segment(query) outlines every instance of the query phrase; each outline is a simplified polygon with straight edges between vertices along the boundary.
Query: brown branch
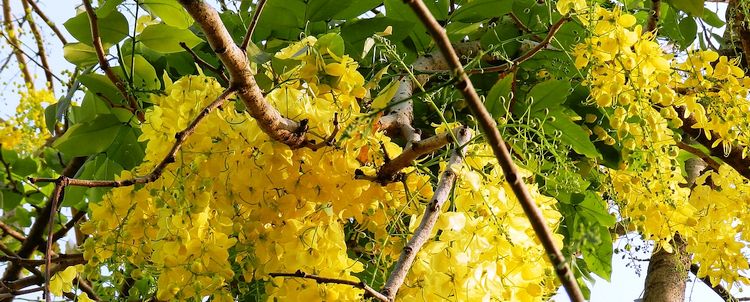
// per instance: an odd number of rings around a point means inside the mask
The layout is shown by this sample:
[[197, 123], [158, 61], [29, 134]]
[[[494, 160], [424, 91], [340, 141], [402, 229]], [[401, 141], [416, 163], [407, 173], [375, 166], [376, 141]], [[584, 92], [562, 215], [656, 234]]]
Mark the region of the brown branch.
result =
[[106, 57], [105, 51], [100, 36], [98, 24], [98, 18], [94, 10], [91, 5], [90, 0], [83, 0], [83, 4], [87, 13], [91, 29], [92, 41], [97, 57], [100, 66], [107, 77], [115, 86], [128, 103], [131, 109], [136, 112], [136, 116], [140, 122], [144, 122], [144, 113], [139, 108], [137, 101], [134, 96], [128, 93], [126, 83], [117, 76], [112, 69]]
[[22, 242], [27, 238], [22, 234], [4, 223], [0, 221], [0, 230], [2, 230], [4, 234], [8, 234], [9, 235], [15, 239]]
[[24, 56], [37, 66], [45, 70], [45, 73], [48, 72], [50, 73], [52, 77], [62, 83], [64, 83], [65, 82], [51, 71], [48, 66], [45, 66], [41, 63], [36, 60], [33, 56], [29, 54], [17, 45], [10, 43], [10, 39], [8, 35], [7, 36], [4, 32], [0, 32], [0, 36], [1, 36], [8, 41], [9, 45], [13, 48], [14, 52], [18, 52]]
[[180, 0], [180, 2], [201, 28], [209, 44], [227, 69], [230, 76], [230, 87], [234, 88], [241, 99], [245, 104], [251, 116], [256, 119], [261, 129], [273, 139], [288, 145], [292, 149], [307, 147], [311, 144], [306, 138], [307, 122], [303, 120], [299, 123], [282, 116], [279, 111], [267, 102], [252, 73], [246, 53], [235, 44], [227, 29], [222, 22], [217, 11], [211, 5], [199, 0]]
[[457, 137], [464, 129], [464, 127], [459, 127], [451, 131], [438, 134], [426, 139], [412, 142], [411, 145], [395, 158], [386, 161], [380, 169], [378, 170], [376, 178], [378, 182], [385, 183], [393, 182], [398, 180], [398, 174], [400, 170], [411, 165], [416, 159], [422, 156], [433, 152], [452, 142], [453, 136]]
[[461, 127], [456, 134], [458, 141], [446, 167], [440, 178], [432, 199], [425, 209], [421, 222], [404, 248], [381, 292], [388, 297], [389, 301], [394, 301], [399, 289], [402, 285], [418, 253], [429, 238], [436, 222], [441, 212], [442, 206], [448, 198], [455, 182], [457, 175], [453, 168], [462, 164], [465, 146], [471, 138], [471, 133], [467, 127]]
[[738, 35], [740, 42], [742, 48], [743, 56], [747, 65], [750, 66], [750, 30], [749, 26], [750, 22], [744, 12], [742, 4], [742, 1], [736, 0], [729, 0], [727, 10], [734, 12], [733, 20], [732, 25], [733, 29]]
[[711, 132], [711, 139], [708, 139], [705, 134], [705, 130], [692, 127], [698, 123], [692, 115], [685, 117], [685, 108], [681, 106], [679, 107], [674, 107], [683, 124], [680, 128], [686, 134], [692, 137], [698, 142], [710, 150], [710, 155], [719, 158], [725, 163], [729, 165], [745, 178], [750, 179], [750, 157], [743, 158], [743, 151], [741, 147], [736, 146], [732, 146], [727, 153], [722, 145], [723, 143], [713, 147], [714, 143], [721, 138], [718, 134]]
[[[54, 257], [50, 257], [50, 263], [59, 264], [69, 266], [80, 264], [85, 264], [86, 260], [84, 259], [83, 254], [59, 254]], [[0, 262], [11, 262], [27, 267], [31, 267], [38, 266], [46, 264], [47, 259], [31, 259], [23, 258], [16, 256], [4, 255], [0, 255]]]
[[[52, 210], [52, 202], [48, 202], [41, 210], [37, 218], [32, 225], [25, 239], [16, 253], [18, 257], [25, 258], [29, 258], [43, 240], [42, 236], [49, 220], [50, 215], [53, 215]], [[6, 270], [0, 282], [5, 284], [16, 281], [20, 277], [21, 267], [12, 263], [10, 264]], [[70, 177], [76, 174], [86, 161], [86, 157], [76, 157], [70, 162], [62, 172], [62, 175]], [[17, 290], [27, 286], [15, 288]], [[29, 283], [33, 284], [37, 283]]]
[[[517, 170], [510, 154], [498, 130], [495, 122], [484, 106], [473, 85], [460, 62], [452, 46], [444, 28], [437, 22], [423, 2], [419, 0], [406, 0], [422, 22], [427, 28], [437, 45], [447, 60], [457, 79], [456, 87], [463, 95], [472, 111], [476, 117], [504, 173], [506, 180], [516, 196], [549, 258], [556, 273], [566, 290], [571, 300], [575, 302], [584, 302], [583, 296], [575, 278], [564, 256], [556, 245], [549, 227], [546, 223], [543, 215], [535, 203]], [[561, 25], [563, 21], [555, 23]]]
[[21, 71], [25, 82], [28, 87], [33, 88], [33, 78], [29, 70], [24, 56], [20, 50], [20, 45], [16, 35], [17, 32], [13, 24], [11, 9], [9, 2], [9, 0], [2, 0], [3, 8], [3, 20], [4, 32], [7, 33], [7, 41], [11, 46], [20, 70]]
[[223, 67], [221, 64], [218, 68], [213, 66], [201, 58], [184, 42], [179, 42], [179, 45], [189, 53], [193, 58], [195, 63], [215, 73], [222, 79], [225, 84], [229, 83], [229, 79], [227, 77], [223, 72]]
[[51, 297], [49, 287], [51, 276], [51, 257], [53, 241], [53, 228], [54, 222], [58, 209], [58, 205], [62, 197], [65, 186], [67, 186], [67, 178], [61, 175], [55, 183], [55, 186], [50, 199], [51, 209], [51, 213], [47, 224], [48, 228], [45, 256], [45, 271], [46, 281], [44, 286], [45, 292], [44, 290], [46, 302], [51, 302]]
[[54, 91], [53, 78], [53, 74], [50, 68], [46, 52], [44, 46], [44, 39], [41, 34], [31, 13], [31, 9], [29, 8], [29, 4], [30, 0], [21, 0], [22, 4], [26, 14], [26, 18], [28, 21], [30, 30], [34, 38], [37, 48], [37, 53], [39, 57], [45, 73], [45, 77], [47, 81], [48, 88], [52, 91]]
[[712, 168], [717, 171], [720, 169], [721, 164], [699, 149], [691, 146], [682, 142], [677, 142], [676, 145], [679, 148], [692, 154], [696, 156], [708, 164]]
[[661, 0], [651, 0], [651, 8], [649, 12], [649, 16], [647, 25], [646, 30], [646, 32], [651, 32], [656, 33], [661, 12]]
[[251, 41], [254, 31], [256, 27], [261, 14], [266, 4], [266, 0], [259, 0], [258, 4], [257, 4], [250, 23], [247, 30], [246, 34], [240, 46], [241, 51], [246, 51], [247, 47]]
[[40, 8], [35, 1], [31, 0], [32, 1], [28, 1], [28, 3], [31, 7], [34, 12], [48, 25], [58, 38], [61, 42], [63, 45], [68, 43], [65, 37], [62, 33], [57, 27], [46, 15]]
[[522, 55], [511, 62], [496, 66], [466, 71], [464, 72], [471, 74], [477, 74], [497, 72], [503, 72], [515, 68], [530, 59], [539, 52], [549, 45], [554, 36], [569, 19], [569, 17], [565, 16], [549, 27], [546, 37], [534, 47]]
[[365, 291], [367, 297], [368, 295], [380, 301], [387, 302], [389, 301], [387, 297], [380, 293], [375, 290], [363, 282], [359, 281], [355, 281], [340, 279], [325, 277], [320, 276], [312, 274], [307, 274], [299, 270], [294, 273], [268, 273], [272, 277], [288, 277], [310, 279], [322, 284], [335, 284], [350, 285], [357, 288], [361, 289]]
[[175, 134], [175, 142], [170, 150], [164, 158], [150, 173], [145, 176], [122, 180], [88, 180], [72, 178], [61, 176], [61, 178], [29, 178], [30, 183], [49, 182], [56, 182], [63, 178], [65, 185], [89, 187], [116, 187], [129, 186], [137, 184], [143, 184], [155, 181], [161, 176], [167, 166], [175, 161], [176, 155], [189, 136], [193, 134], [195, 130], [202, 120], [208, 116], [213, 110], [221, 106], [235, 90], [227, 89], [211, 103], [202, 110], [184, 130]]
[[698, 277], [698, 273], [700, 266], [696, 264], [691, 264], [690, 268], [690, 272], [692, 273], [699, 279], [709, 287], [718, 295], [722, 298], [723, 301], [731, 302], [735, 302], [742, 301], [735, 297], [727, 290], [720, 284], [713, 286], [709, 278], [705, 277]]

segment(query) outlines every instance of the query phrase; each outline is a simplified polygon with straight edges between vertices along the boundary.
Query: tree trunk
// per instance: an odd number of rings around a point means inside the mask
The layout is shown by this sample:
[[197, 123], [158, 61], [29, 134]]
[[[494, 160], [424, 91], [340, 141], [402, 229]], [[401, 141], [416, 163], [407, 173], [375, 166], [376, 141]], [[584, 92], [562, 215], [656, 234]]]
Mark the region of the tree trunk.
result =
[[[681, 302], [685, 301], [685, 296], [686, 282], [690, 268], [691, 263], [690, 256], [686, 251], [687, 244], [679, 234], [675, 234], [674, 239], [670, 242], [673, 247], [673, 253], [669, 253], [662, 249], [658, 249], [652, 256], [648, 267], [645, 285], [644, 302]], [[707, 165], [701, 159], [693, 158], [687, 160], [685, 165], [687, 174], [687, 181], [689, 186], [692, 187], [696, 179]]]

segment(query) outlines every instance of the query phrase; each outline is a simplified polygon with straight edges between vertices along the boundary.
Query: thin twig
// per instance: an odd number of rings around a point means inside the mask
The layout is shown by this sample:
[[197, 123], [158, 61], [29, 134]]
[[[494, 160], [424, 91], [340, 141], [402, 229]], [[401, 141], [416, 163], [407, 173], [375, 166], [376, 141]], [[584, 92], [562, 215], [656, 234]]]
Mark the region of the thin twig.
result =
[[51, 213], [47, 224], [48, 228], [48, 232], [45, 256], [45, 272], [46, 280], [44, 288], [45, 288], [45, 298], [47, 302], [51, 302], [49, 286], [51, 278], [51, 258], [53, 239], [53, 229], [54, 220], [56, 216], [59, 202], [62, 197], [64, 188], [67, 184], [67, 179], [65, 176], [61, 176], [55, 183], [55, 187], [52, 193], [50, 201], [51, 205]]
[[[145, 176], [132, 178], [123, 180], [88, 180], [72, 178], [60, 176], [65, 179], [65, 184], [72, 186], [95, 187], [116, 187], [129, 186], [137, 184], [143, 184], [155, 181], [161, 176], [167, 166], [175, 161], [176, 155], [188, 138], [195, 130], [202, 120], [208, 116], [212, 111], [222, 105], [230, 95], [234, 93], [232, 88], [226, 90], [211, 103], [202, 110], [184, 130], [175, 134], [175, 141], [171, 149], [164, 158], [150, 173]], [[60, 178], [28, 178], [31, 183], [49, 182], [55, 182], [60, 180]]]
[[28, 87], [33, 88], [33, 78], [29, 70], [24, 56], [20, 50], [20, 45], [16, 35], [17, 32], [13, 24], [10, 3], [9, 5], [9, 0], [2, 0], [3, 8], [3, 15], [4, 33], [7, 33], [6, 37], [8, 44], [12, 46], [12, 51], [14, 54], [19, 68], [22, 73], [25, 82]]
[[690, 268], [690, 272], [692, 273], [699, 279], [709, 287], [718, 295], [720, 296], [723, 301], [730, 302], [736, 302], [740, 301], [735, 297], [727, 290], [720, 284], [715, 285], [717, 286], [712, 285], [710, 279], [706, 277], [698, 277], [698, 273], [700, 269], [700, 266], [696, 264], [691, 264]]
[[10, 39], [9, 36], [2, 32], [0, 32], [0, 36], [4, 38], [14, 50], [21, 54], [27, 58], [33, 63], [39, 67], [45, 70], [45, 73], [50, 72], [52, 77], [57, 80], [61, 83], [66, 83], [61, 78], [56, 75], [50, 70], [48, 66], [45, 66], [41, 63], [36, 60], [33, 56], [29, 54], [17, 45], [10, 43]]
[[258, 4], [257, 4], [250, 23], [247, 30], [246, 34], [240, 46], [240, 49], [245, 52], [248, 46], [251, 41], [252, 36], [257, 25], [258, 21], [266, 3], [266, 0], [259, 0]]
[[19, 241], [23, 242], [26, 238], [25, 236], [4, 223], [0, 221], [0, 230], [5, 234], [9, 235], [13, 238]]
[[57, 27], [54, 22], [52, 22], [40, 8], [35, 1], [31, 0], [32, 1], [28, 1], [30, 6], [34, 11], [52, 30], [61, 42], [64, 45], [68, 43], [65, 37], [62, 33]]
[[[61, 264], [68, 266], [87, 263], [82, 254], [59, 254], [54, 257], [50, 257], [50, 263]], [[23, 266], [29, 267], [38, 266], [46, 264], [47, 259], [28, 259], [15, 256], [5, 255], [0, 255], [0, 262], [13, 262]]]
[[228, 84], [229, 80], [223, 71], [223, 67], [221, 64], [218, 68], [213, 66], [201, 58], [184, 42], [179, 42], [179, 45], [189, 53], [197, 64], [215, 73], [222, 79], [224, 84]]
[[355, 281], [349, 280], [324, 277], [312, 274], [307, 274], [299, 270], [293, 273], [268, 273], [272, 277], [288, 277], [310, 279], [322, 284], [335, 284], [350, 285], [361, 289], [365, 291], [366, 295], [372, 296], [372, 297], [384, 302], [389, 302], [388, 298], [383, 295], [372, 288], [363, 282], [359, 281]]
[[29, 7], [29, 2], [32, 2], [32, 0], [21, 0], [22, 4], [26, 14], [26, 17], [28, 21], [30, 30], [34, 38], [37, 48], [37, 53], [39, 57], [45, 73], [45, 77], [47, 81], [48, 88], [52, 91], [54, 91], [53, 80], [53, 74], [50, 67], [47, 56], [44, 46], [44, 40], [34, 20], [33, 16]]
[[140, 110], [136, 98], [128, 93], [126, 83], [119, 78], [114, 72], [110, 66], [108, 61], [105, 56], [106, 56], [99, 32], [98, 19], [94, 10], [91, 5], [90, 0], [83, 0], [83, 4], [88, 15], [91, 29], [92, 41], [98, 59], [99, 65], [107, 77], [115, 86], [128, 103], [131, 109], [134, 110], [139, 121], [144, 122], [144, 114], [142, 110]]
[[[515, 194], [547, 254], [558, 277], [568, 293], [571, 300], [575, 302], [583, 302], [584, 298], [575, 278], [564, 256], [556, 245], [549, 227], [546, 223], [543, 215], [535, 203], [517, 170], [510, 154], [497, 128], [495, 121], [488, 112], [475, 90], [458, 57], [455, 52], [445, 31], [435, 19], [422, 1], [418, 0], [406, 0], [428, 30], [439, 48], [447, 60], [457, 79], [456, 87], [463, 95], [479, 123], [504, 173], [507, 182]], [[557, 21], [557, 27], [561, 26], [564, 21]], [[552, 35], [548, 35], [546, 40], [550, 40]], [[550, 32], [557, 31], [551, 27]]]
[[471, 133], [467, 127], [462, 127], [456, 132], [457, 140], [456, 147], [451, 156], [445, 170], [441, 176], [431, 201], [425, 209], [421, 222], [404, 248], [381, 292], [388, 297], [389, 301], [394, 301], [397, 293], [412, 266], [417, 254], [428, 240], [436, 222], [441, 212], [442, 206], [448, 198], [456, 180], [458, 171], [453, 171], [454, 167], [461, 165], [463, 161], [465, 146], [471, 138]]

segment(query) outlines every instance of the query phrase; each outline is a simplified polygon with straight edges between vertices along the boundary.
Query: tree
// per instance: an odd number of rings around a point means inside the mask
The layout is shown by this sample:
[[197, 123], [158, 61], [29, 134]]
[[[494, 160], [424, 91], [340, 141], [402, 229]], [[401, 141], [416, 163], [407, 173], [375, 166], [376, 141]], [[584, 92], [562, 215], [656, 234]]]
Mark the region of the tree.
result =
[[[81, 13], [62, 24], [75, 41], [69, 41], [35, 1], [22, 0], [23, 16], [15, 21], [9, 0], [3, 0], [3, 39], [23, 77], [17, 113], [1, 123], [2, 260], [6, 263], [0, 294], [2, 301], [33, 292], [75, 300], [363, 300], [546, 300], [563, 285], [573, 301], [586, 300], [592, 275], [610, 278], [612, 253], [626, 253], [641, 246], [612, 251], [613, 239], [633, 231], [656, 246], [648, 271], [646, 300], [681, 301], [687, 271], [701, 278], [726, 300], [734, 299], [724, 287], [750, 283], [744, 273], [749, 267], [742, 250], [748, 243], [742, 222], [748, 219], [750, 119], [746, 54], [750, 53], [746, 4], [730, 0], [724, 39], [710, 32], [725, 23], [701, 1], [609, 1], [561, 0], [386, 1], [270, 0], [209, 3], [197, 0], [82, 1]], [[49, 67], [42, 27], [50, 29], [63, 45], [65, 59], [76, 66], [64, 79]], [[46, 85], [36, 85], [29, 65], [41, 66]], [[18, 37], [28, 32], [37, 45], [32, 54]]]

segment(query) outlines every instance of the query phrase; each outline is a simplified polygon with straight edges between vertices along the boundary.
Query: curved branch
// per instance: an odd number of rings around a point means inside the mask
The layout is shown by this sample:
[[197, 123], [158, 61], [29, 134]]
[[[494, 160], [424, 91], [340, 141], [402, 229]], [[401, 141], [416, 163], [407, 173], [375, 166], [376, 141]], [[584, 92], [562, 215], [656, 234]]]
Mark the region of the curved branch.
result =
[[414, 233], [404, 248], [389, 277], [383, 288], [382, 293], [387, 296], [389, 301], [394, 301], [397, 293], [409, 271], [418, 253], [429, 238], [440, 214], [443, 205], [448, 198], [452, 189], [457, 176], [454, 167], [461, 165], [463, 161], [465, 146], [471, 138], [471, 133], [467, 127], [462, 127], [457, 130], [456, 136], [458, 141], [446, 167], [446, 169], [441, 176], [431, 201], [427, 206], [419, 226], [415, 229]]
[[372, 296], [372, 297], [384, 302], [389, 302], [388, 298], [378, 292], [363, 282], [360, 282], [348, 280], [324, 277], [312, 274], [307, 274], [299, 270], [294, 273], [268, 273], [272, 277], [285, 277], [302, 278], [314, 280], [318, 283], [340, 284], [345, 285], [350, 285], [354, 287], [359, 288], [365, 291], [366, 295]]
[[90, 0], [83, 0], [83, 4], [87, 13], [91, 30], [92, 41], [98, 60], [100, 66], [109, 80], [114, 84], [120, 93], [127, 101], [130, 107], [136, 114], [139, 121], [144, 122], [144, 114], [139, 108], [138, 104], [135, 98], [127, 92], [127, 84], [123, 81], [114, 73], [105, 56], [104, 48], [100, 36], [96, 12], [94, 10], [91, 5]]
[[34, 12], [48, 25], [58, 38], [61, 42], [63, 45], [68, 43], [65, 37], [62, 33], [57, 27], [46, 15], [40, 8], [35, 1], [31, 0], [33, 1], [28, 1], [28, 3], [31, 7]]
[[246, 34], [239, 48], [244, 51], [246, 50], [248, 45], [251, 41], [252, 36], [257, 25], [258, 21], [267, 1], [265, 0], [260, 0], [256, 6], [251, 22], [248, 27]]
[[438, 134], [426, 139], [412, 142], [410, 146], [399, 155], [391, 160], [385, 162], [383, 166], [379, 169], [376, 178], [378, 182], [387, 183], [397, 181], [397, 176], [400, 170], [411, 165], [413, 161], [422, 156], [433, 152], [452, 142], [454, 135], [457, 139], [461, 133], [466, 131], [464, 127], [458, 127], [451, 132], [446, 132]]
[[252, 73], [246, 53], [235, 44], [227, 29], [222, 22], [217, 11], [208, 4], [200, 0], [178, 0], [201, 28], [209, 44], [227, 69], [230, 76], [230, 85], [237, 93], [246, 106], [251, 116], [256, 119], [261, 129], [273, 139], [287, 145], [293, 149], [307, 147], [312, 143], [306, 139], [307, 122], [303, 120], [299, 123], [282, 116], [279, 111], [266, 101]]
[[488, 112], [475, 90], [471, 81], [462, 66], [456, 53], [451, 45], [446, 32], [435, 19], [421, 0], [406, 0], [430, 33], [439, 48], [444, 55], [458, 80], [455, 85], [465, 98], [469, 106], [476, 117], [504, 173], [506, 179], [520, 203], [534, 230], [546, 252], [558, 277], [565, 288], [571, 300], [577, 302], [584, 301], [583, 295], [571, 270], [565, 258], [553, 240], [552, 233], [539, 209], [535, 203], [517, 170], [510, 154], [497, 128], [495, 121]]
[[685, 108], [681, 106], [679, 107], [676, 106], [675, 109], [683, 123], [683, 124], [680, 128], [683, 132], [692, 137], [698, 142], [710, 150], [710, 155], [719, 158], [725, 163], [729, 165], [745, 178], [750, 179], [750, 157], [743, 157], [743, 149], [736, 146], [732, 146], [727, 153], [721, 143], [715, 146], [714, 143], [721, 138], [718, 134], [711, 132], [711, 139], [708, 139], [705, 134], [705, 130], [693, 127], [697, 122], [692, 115], [685, 117]]

